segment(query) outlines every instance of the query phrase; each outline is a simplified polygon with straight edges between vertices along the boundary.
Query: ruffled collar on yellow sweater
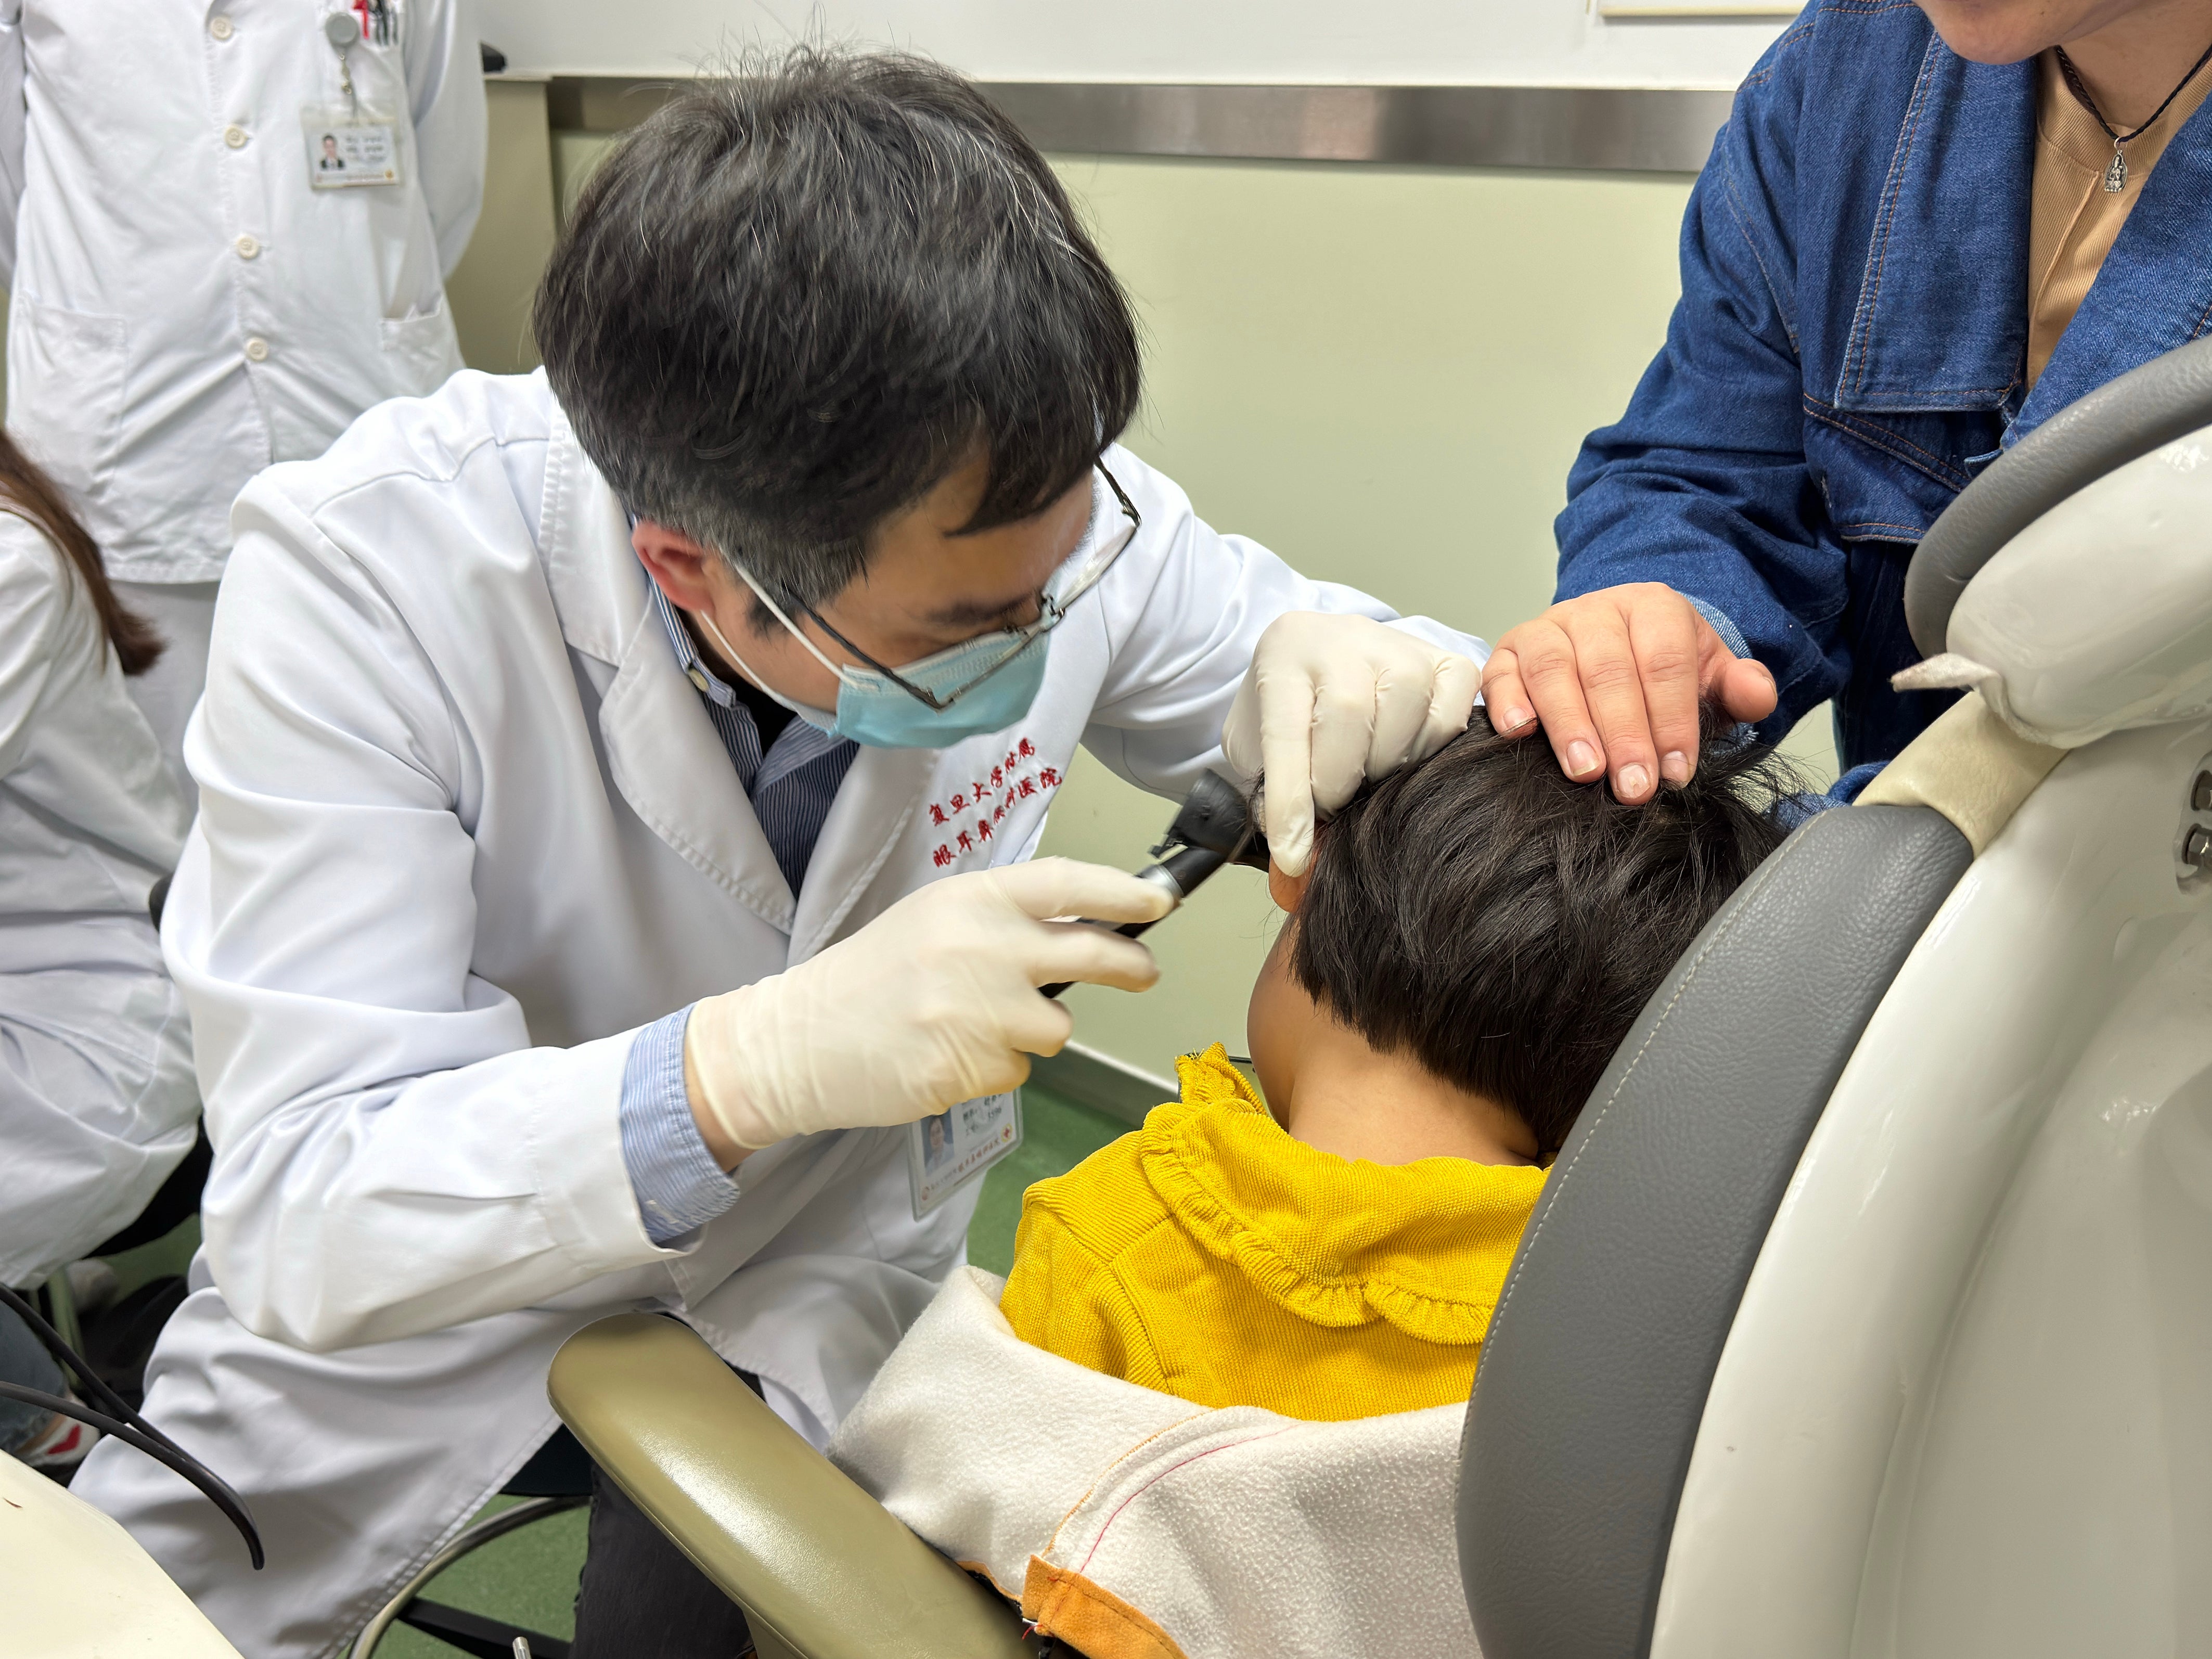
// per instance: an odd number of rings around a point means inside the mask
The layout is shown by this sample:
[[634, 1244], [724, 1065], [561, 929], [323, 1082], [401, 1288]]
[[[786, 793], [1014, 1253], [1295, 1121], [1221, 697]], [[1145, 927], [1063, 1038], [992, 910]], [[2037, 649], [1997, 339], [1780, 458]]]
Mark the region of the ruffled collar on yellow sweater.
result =
[[1146, 1178], [1186, 1230], [1212, 1254], [1231, 1263], [1278, 1306], [1316, 1325], [1351, 1328], [1381, 1317], [1416, 1340], [1466, 1346], [1482, 1340], [1520, 1235], [1547, 1176], [1540, 1167], [1487, 1165], [1441, 1156], [1398, 1166], [1348, 1160], [1304, 1145], [1280, 1127], [1219, 1045], [1178, 1060], [1183, 1098], [1147, 1114], [1140, 1151]]

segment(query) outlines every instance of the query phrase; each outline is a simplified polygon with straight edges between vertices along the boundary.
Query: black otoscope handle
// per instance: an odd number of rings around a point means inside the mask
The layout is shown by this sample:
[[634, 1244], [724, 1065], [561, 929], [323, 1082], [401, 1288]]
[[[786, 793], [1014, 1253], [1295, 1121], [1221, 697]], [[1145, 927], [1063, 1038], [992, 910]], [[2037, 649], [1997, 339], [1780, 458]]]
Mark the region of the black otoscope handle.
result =
[[[1139, 878], [1152, 881], [1170, 893], [1174, 901], [1168, 914], [1171, 914], [1197, 887], [1228, 862], [1221, 854], [1190, 846], [1139, 872]], [[1145, 933], [1162, 917], [1153, 921], [1137, 921], [1114, 927], [1111, 931], [1133, 939]], [[1057, 999], [1074, 981], [1064, 981], [1039, 988], [1044, 997]]]

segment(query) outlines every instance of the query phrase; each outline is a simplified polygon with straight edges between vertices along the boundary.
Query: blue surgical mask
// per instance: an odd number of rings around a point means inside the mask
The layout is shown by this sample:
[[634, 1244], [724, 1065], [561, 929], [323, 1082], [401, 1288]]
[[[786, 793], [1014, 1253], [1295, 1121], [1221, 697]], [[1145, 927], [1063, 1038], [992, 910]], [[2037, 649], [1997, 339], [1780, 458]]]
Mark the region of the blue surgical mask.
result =
[[[791, 630], [840, 679], [837, 708], [834, 713], [795, 702], [769, 689], [723, 636], [710, 614], [695, 613], [722, 650], [772, 699], [811, 724], [831, 734], [870, 747], [942, 749], [975, 735], [1003, 730], [1026, 716], [1042, 684], [1051, 635], [1041, 632], [1019, 647], [1014, 656], [946, 707], [933, 709], [874, 668], [834, 665], [795, 628]], [[994, 632], [902, 666], [897, 673], [908, 683], [942, 696], [969, 684], [1009, 652], [1008, 636]]]
[[[724, 653], [774, 700], [824, 732], [870, 747], [943, 749], [976, 735], [1003, 731], [1027, 716], [1042, 683], [1052, 634], [1075, 600], [1096, 584], [1133, 538], [1141, 522], [1133, 504], [1103, 466], [1099, 466], [1128, 524], [1112, 543], [1079, 549], [1047, 590], [1039, 622], [1025, 629], [988, 633], [891, 670], [875, 664], [841, 665], [832, 662], [793, 622], [776, 599], [740, 565], [732, 565], [762, 603], [840, 683], [835, 714], [791, 701], [767, 689], [704, 611], [696, 613]], [[859, 654], [817, 615], [816, 622]]]

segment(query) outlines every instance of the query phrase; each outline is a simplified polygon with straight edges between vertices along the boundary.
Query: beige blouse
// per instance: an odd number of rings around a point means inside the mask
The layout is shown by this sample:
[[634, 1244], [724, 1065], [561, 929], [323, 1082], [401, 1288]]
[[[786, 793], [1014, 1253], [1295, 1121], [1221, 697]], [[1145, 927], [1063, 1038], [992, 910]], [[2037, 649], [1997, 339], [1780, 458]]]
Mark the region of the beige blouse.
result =
[[2101, 184], [2113, 150], [2112, 142], [2066, 83], [2054, 52], [2046, 52], [2038, 59], [2037, 146], [2033, 172], [2029, 263], [2030, 328], [2027, 370], [2030, 386], [2039, 376], [2089, 289], [2167, 143], [2212, 92], [2212, 65], [2199, 70], [2150, 130], [2125, 145], [2128, 179], [2123, 191], [2107, 194]]

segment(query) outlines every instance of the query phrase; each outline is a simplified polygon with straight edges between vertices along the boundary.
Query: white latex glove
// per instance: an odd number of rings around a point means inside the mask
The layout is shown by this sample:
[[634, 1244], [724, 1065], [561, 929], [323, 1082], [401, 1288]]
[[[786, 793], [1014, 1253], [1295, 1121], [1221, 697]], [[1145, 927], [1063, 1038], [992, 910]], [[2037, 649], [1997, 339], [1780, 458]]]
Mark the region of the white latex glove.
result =
[[1287, 876], [1303, 875], [1310, 858], [1316, 810], [1329, 813], [1348, 802], [1366, 778], [1381, 777], [1428, 755], [1466, 728], [1480, 684], [1480, 671], [1472, 659], [1364, 617], [1296, 611], [1280, 616], [1264, 631], [1222, 731], [1224, 759], [1248, 779], [1264, 778], [1264, 823], [1271, 859]]
[[1120, 871], [1056, 858], [940, 879], [902, 899], [854, 934], [786, 972], [695, 1005], [685, 1030], [686, 1073], [694, 1091], [732, 1141], [750, 1150], [823, 1129], [905, 1123], [1020, 1085], [1030, 1070], [1027, 1055], [1057, 1054], [1072, 1032], [1072, 1015], [1036, 988], [1069, 980], [1141, 991], [1158, 980], [1158, 968], [1145, 945], [1103, 929], [1048, 918], [1080, 916], [1115, 923], [1159, 919], [1170, 906], [1161, 889]]

